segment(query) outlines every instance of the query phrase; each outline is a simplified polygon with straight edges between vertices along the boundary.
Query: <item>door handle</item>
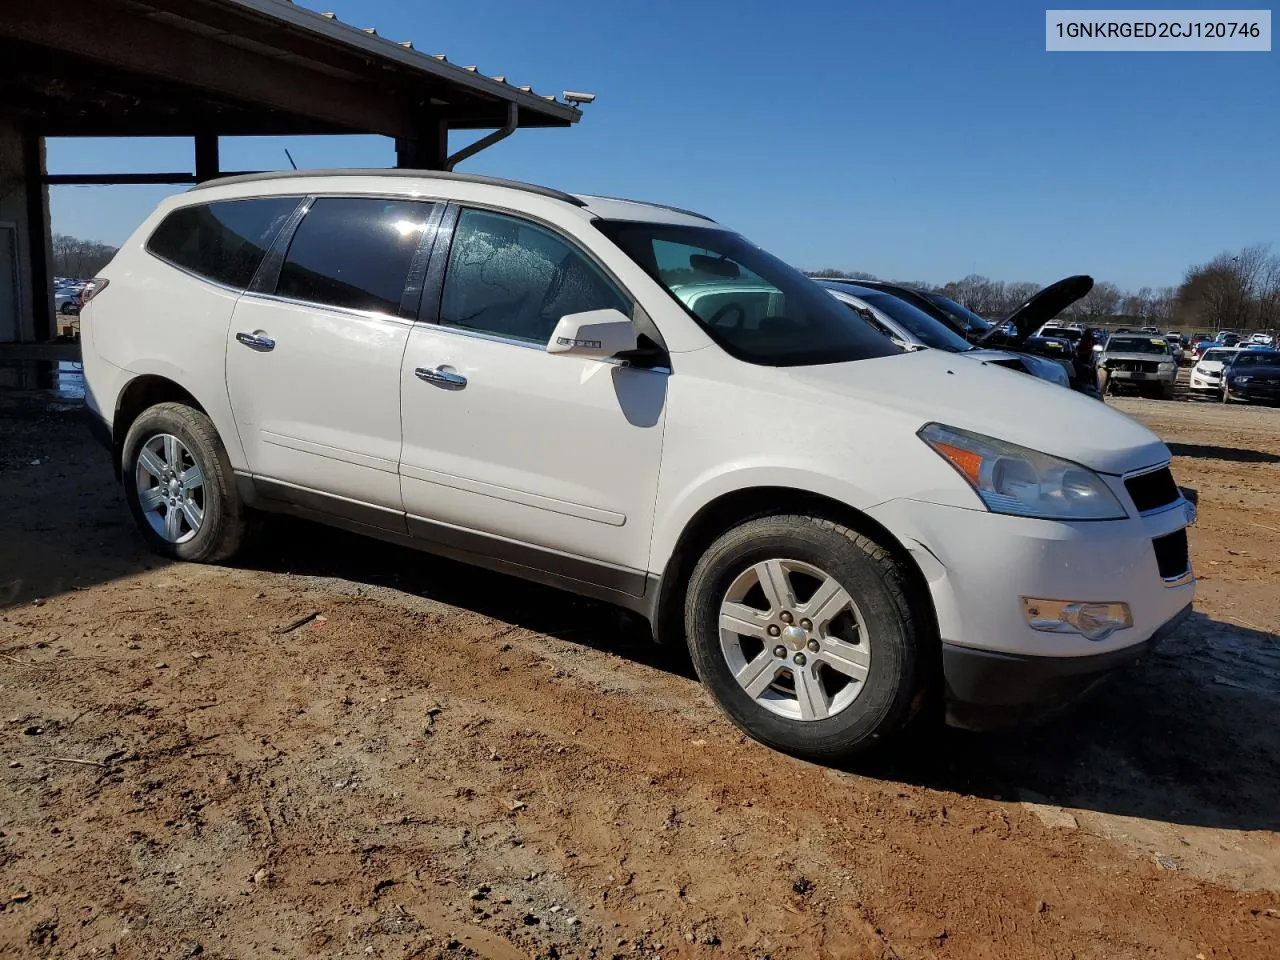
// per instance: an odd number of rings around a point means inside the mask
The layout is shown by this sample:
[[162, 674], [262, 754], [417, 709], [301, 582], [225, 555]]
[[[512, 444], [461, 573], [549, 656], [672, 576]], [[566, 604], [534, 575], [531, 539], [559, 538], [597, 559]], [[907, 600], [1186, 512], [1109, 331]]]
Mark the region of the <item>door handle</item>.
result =
[[240, 332], [236, 333], [236, 340], [240, 343], [258, 351], [266, 352], [274, 349], [276, 345], [275, 340], [267, 336], [262, 331], [256, 331], [252, 333]]
[[444, 365], [434, 369], [421, 367], [415, 369], [415, 375], [422, 380], [449, 389], [457, 390], [464, 388], [467, 384], [467, 378]]

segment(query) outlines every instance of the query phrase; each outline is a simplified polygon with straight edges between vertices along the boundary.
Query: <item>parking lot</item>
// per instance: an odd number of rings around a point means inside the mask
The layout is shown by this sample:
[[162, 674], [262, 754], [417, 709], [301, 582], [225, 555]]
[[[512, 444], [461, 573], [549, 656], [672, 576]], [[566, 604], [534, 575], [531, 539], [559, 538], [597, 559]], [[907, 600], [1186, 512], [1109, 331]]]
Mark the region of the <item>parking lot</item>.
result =
[[1280, 942], [1280, 588], [1280, 410], [1114, 398], [1171, 445], [1178, 482], [1199, 492], [1200, 518], [1190, 537], [1201, 585], [1195, 615], [1168, 644], [1071, 713], [1045, 726], [988, 736], [950, 732], [853, 772], [804, 764], [748, 741], [721, 717], [678, 650], [650, 646], [642, 626], [607, 606], [298, 522], [271, 523], [260, 546], [233, 567], [167, 565], [144, 550], [104, 458], [75, 418], [75, 405], [39, 391], [0, 392], [0, 695], [5, 749], [0, 775], [0, 955], [78, 956], [889, 957], [1268, 958]]

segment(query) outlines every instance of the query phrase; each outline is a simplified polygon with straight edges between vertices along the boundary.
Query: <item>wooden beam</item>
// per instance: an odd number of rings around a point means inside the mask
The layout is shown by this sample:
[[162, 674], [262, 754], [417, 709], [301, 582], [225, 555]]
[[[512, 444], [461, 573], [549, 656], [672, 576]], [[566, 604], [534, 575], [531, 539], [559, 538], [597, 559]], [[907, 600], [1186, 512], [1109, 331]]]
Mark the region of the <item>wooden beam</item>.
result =
[[226, 98], [333, 125], [346, 131], [401, 136], [409, 132], [407, 105], [394, 93], [369, 82], [343, 79], [309, 69], [304, 65], [275, 59], [135, 15], [122, 27], [120, 10], [88, 0], [58, 0], [54, 2], [26, 4], [0, 18], [0, 35], [46, 48], [52, 58], [68, 54], [142, 75], [155, 83], [189, 87], [206, 96]]

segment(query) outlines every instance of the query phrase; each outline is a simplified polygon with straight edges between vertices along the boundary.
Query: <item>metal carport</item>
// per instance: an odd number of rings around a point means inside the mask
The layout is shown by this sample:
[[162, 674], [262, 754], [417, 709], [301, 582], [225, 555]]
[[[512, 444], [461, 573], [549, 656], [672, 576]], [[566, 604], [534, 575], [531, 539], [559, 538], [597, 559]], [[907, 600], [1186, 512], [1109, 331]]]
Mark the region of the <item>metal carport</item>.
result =
[[[448, 134], [450, 130], [569, 126], [581, 117], [576, 107], [426, 51], [281, 0], [5, 0], [0, 18], [0, 300], [0, 342], [46, 340], [52, 332], [48, 185], [75, 183], [192, 183], [220, 176], [218, 137], [240, 135], [381, 134], [395, 139], [397, 166], [434, 169], [449, 167]], [[195, 169], [141, 174], [47, 175], [45, 163], [45, 137], [183, 136], [195, 139]]]

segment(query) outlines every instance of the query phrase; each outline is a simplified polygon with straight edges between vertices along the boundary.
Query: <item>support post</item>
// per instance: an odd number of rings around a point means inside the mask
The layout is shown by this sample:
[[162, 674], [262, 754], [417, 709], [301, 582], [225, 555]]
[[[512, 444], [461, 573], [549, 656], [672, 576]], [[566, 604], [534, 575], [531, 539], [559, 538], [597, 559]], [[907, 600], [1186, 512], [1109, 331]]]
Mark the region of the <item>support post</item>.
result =
[[52, 257], [48, 188], [44, 180], [46, 173], [46, 154], [44, 138], [32, 127], [27, 127], [22, 134], [23, 173], [26, 193], [26, 231], [27, 255], [30, 267], [32, 330], [34, 342], [45, 342], [52, 339], [54, 331], [53, 298], [50, 265]]
[[409, 169], [446, 170], [448, 138], [447, 121], [430, 119], [416, 124], [411, 137], [397, 138], [395, 142], [397, 168]]
[[198, 183], [218, 178], [220, 174], [219, 139], [215, 133], [197, 133], [194, 138], [195, 152], [195, 178]]

